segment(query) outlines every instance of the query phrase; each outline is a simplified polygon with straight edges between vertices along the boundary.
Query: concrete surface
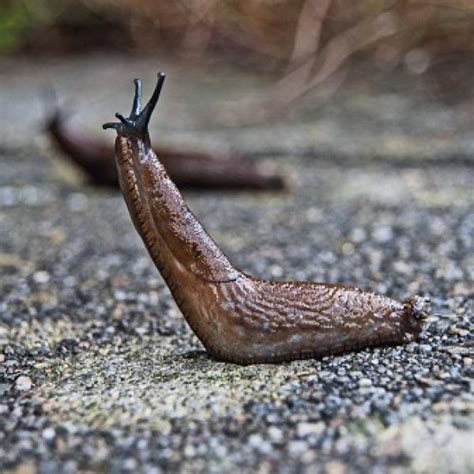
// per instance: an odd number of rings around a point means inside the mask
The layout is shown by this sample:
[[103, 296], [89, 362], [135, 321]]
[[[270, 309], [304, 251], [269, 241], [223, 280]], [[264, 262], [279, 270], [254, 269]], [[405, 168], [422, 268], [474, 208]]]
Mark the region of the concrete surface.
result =
[[359, 285], [400, 299], [414, 293], [431, 295], [435, 313], [421, 342], [402, 347], [367, 350], [339, 357], [282, 364], [241, 367], [211, 360], [185, 323], [132, 226], [121, 195], [82, 185], [72, 167], [63, 165], [37, 132], [42, 111], [39, 84], [53, 80], [58, 93], [77, 108], [73, 121], [89, 133], [101, 136], [100, 123], [129, 108], [131, 78], [141, 75], [149, 91], [155, 70], [152, 59], [94, 57], [38, 63], [4, 60], [0, 75], [0, 103], [4, 118], [0, 132], [0, 471], [21, 473], [118, 472], [323, 472], [333, 474], [352, 472], [473, 472], [473, 447], [472, 344], [473, 317], [474, 229], [472, 96], [456, 105], [444, 103], [424, 88], [384, 82], [367, 87], [360, 77], [312, 114], [306, 110], [273, 124], [227, 126], [219, 119], [238, 97], [261, 97], [266, 82], [240, 72], [225, 70], [220, 77], [196, 72], [186, 75], [171, 67], [167, 88], [153, 126], [152, 140], [220, 149], [237, 149], [270, 160], [293, 176], [294, 188], [287, 194], [186, 193], [189, 204], [236, 266], [263, 278], [316, 280]]

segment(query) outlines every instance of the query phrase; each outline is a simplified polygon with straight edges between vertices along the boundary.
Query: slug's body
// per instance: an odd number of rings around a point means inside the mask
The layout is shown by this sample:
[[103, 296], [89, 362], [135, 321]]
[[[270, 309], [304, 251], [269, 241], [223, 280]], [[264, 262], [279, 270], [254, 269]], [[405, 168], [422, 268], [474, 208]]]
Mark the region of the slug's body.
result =
[[[163, 165], [174, 182], [181, 188], [245, 190], [280, 190], [286, 187], [285, 179], [279, 174], [262, 170], [257, 163], [238, 156], [218, 157], [202, 151], [188, 151], [164, 147], [158, 147], [157, 152]], [[57, 110], [46, 125], [46, 131], [59, 150], [77, 164], [92, 180], [95, 184], [113, 187], [118, 187], [117, 168], [113, 160], [114, 149], [101, 141], [89, 139], [68, 126], [61, 112]]]
[[140, 113], [140, 88], [138, 80], [133, 110], [129, 120], [117, 114], [121, 122], [103, 125], [117, 130], [116, 157], [120, 183], [133, 221], [157, 267], [166, 281], [180, 309], [191, 327], [211, 355], [222, 360], [243, 364], [274, 362], [316, 357], [377, 345], [401, 344], [416, 339], [421, 333], [426, 308], [423, 298], [415, 297], [403, 303], [355, 288], [305, 282], [272, 282], [257, 280], [235, 269], [193, 215], [150, 146], [147, 125], [158, 98], [164, 78], [161, 74], [157, 87], [147, 106]]

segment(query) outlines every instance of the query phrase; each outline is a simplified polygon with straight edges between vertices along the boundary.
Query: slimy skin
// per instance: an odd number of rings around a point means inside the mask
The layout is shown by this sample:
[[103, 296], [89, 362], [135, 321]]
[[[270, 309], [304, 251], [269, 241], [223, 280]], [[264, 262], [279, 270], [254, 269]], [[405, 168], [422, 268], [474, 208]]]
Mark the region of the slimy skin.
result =
[[156, 89], [142, 112], [139, 81], [135, 81], [136, 91], [131, 116], [127, 119], [116, 113], [119, 123], [106, 123], [103, 128], [114, 128], [118, 133], [115, 152], [120, 184], [132, 219], [154, 262], [167, 284], [177, 304], [188, 323], [208, 352], [217, 359], [239, 364], [270, 363], [320, 357], [330, 354], [337, 354], [372, 346], [404, 344], [416, 340], [420, 335], [429, 310], [427, 301], [417, 295], [401, 303], [389, 298], [359, 289], [330, 284], [292, 281], [288, 282], [259, 280], [235, 269], [189, 209], [151, 147], [147, 129], [149, 120], [158, 100], [165, 76], [159, 73]]

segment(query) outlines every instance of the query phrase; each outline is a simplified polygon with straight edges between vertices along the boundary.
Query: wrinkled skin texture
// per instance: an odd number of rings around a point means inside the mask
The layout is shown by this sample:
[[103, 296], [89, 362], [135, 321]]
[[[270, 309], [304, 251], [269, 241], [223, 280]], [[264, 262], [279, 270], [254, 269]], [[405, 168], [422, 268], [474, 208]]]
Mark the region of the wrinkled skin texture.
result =
[[[122, 119], [123, 123], [105, 125], [117, 129], [116, 158], [120, 182], [132, 219], [152, 258], [169, 287], [177, 304], [192, 329], [210, 354], [219, 359], [240, 364], [267, 363], [317, 357], [349, 351], [371, 346], [401, 344], [416, 340], [421, 334], [428, 307], [423, 298], [414, 297], [400, 303], [392, 299], [356, 288], [349, 288], [337, 285], [301, 282], [260, 281], [235, 269], [191, 212], [150, 146], [146, 129], [136, 124], [140, 119], [132, 114], [130, 119]], [[151, 115], [152, 106], [144, 108]]]

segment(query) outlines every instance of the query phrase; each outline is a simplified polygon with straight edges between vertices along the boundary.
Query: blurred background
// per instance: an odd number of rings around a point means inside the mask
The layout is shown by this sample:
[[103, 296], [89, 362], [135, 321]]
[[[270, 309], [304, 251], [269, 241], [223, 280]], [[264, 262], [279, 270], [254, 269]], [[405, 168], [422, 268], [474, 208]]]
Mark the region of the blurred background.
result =
[[40, 54], [59, 55], [98, 51], [118, 51], [131, 54], [158, 54], [170, 57], [187, 57], [197, 62], [207, 57], [218, 57], [243, 65], [249, 64], [263, 71], [278, 73], [299, 68], [304, 64], [314, 83], [316, 75], [333, 73], [355, 54], [360, 53], [369, 58], [379, 67], [388, 70], [403, 67], [413, 74], [422, 74], [447, 57], [469, 55], [474, 47], [472, 40], [474, 5], [468, 0], [441, 0], [434, 2], [419, 0], [362, 0], [358, 2], [348, 2], [341, 0], [271, 0], [231, 1], [195, 0], [170, 2], [146, 0], [81, 0], [73, 1], [61, 0], [3, 0], [0, 12], [1, 23], [0, 50], [3, 54]]
[[[362, 0], [354, 3], [341, 0], [268, 0], [234, 1], [195, 0], [170, 2], [147, 0], [3, 0], [0, 6], [0, 54], [14, 61], [15, 66], [22, 61], [43, 78], [45, 68], [72, 57], [90, 58], [89, 64], [100, 63], [96, 55], [124, 55], [134, 58], [150, 57], [151, 71], [172, 63], [185, 75], [229, 76], [229, 67], [236, 75], [233, 83], [240, 80], [238, 72], [264, 82], [256, 95], [248, 94], [235, 99], [232, 86], [228, 95], [236, 100], [219, 112], [215, 123], [232, 125], [279, 118], [300, 107], [311, 111], [352, 82], [369, 89], [401, 90], [407, 93], [419, 88], [434, 101], [467, 102], [472, 90], [466, 63], [471, 60], [474, 47], [474, 4], [469, 0]], [[76, 72], [76, 78], [86, 82], [95, 71], [84, 66]], [[223, 92], [219, 90], [216, 97], [207, 97], [209, 109], [221, 103]], [[105, 58], [102, 69], [104, 81], [111, 76], [105, 73], [110, 64]], [[77, 95], [83, 95], [84, 83], [75, 85]], [[2, 69], [9, 78], [8, 68], [13, 66], [7, 61]]]
[[[474, 291], [474, 0], [0, 0], [0, 401], [0, 466], [16, 472], [192, 472], [472, 472], [472, 352], [468, 345], [474, 326], [472, 306]], [[429, 329], [420, 343], [290, 364], [241, 368], [210, 359], [183, 319], [134, 230], [120, 192], [96, 187], [53, 143], [45, 128], [59, 103], [63, 121], [84, 147], [113, 146], [114, 134], [101, 128], [116, 112], [129, 113], [133, 78], [142, 78], [145, 98], [152, 92], [158, 70], [167, 72], [165, 87], [151, 124], [152, 145], [212, 152], [218, 157], [234, 152], [278, 172], [292, 184], [285, 192], [252, 193], [186, 192], [186, 201], [236, 266], [260, 278], [315, 280], [368, 288], [400, 300], [415, 293], [431, 295], [434, 309]]]
[[[44, 91], [54, 89], [60, 104], [69, 107], [71, 122], [76, 129], [104, 137], [99, 125], [110, 118], [110, 112], [128, 109], [130, 82], [135, 75], [149, 82], [158, 69], [170, 72], [163, 108], [156, 121], [164, 143], [183, 143], [192, 148], [206, 136], [207, 147], [253, 154], [286, 154], [358, 156], [390, 155], [409, 160], [416, 149], [417, 155], [433, 156], [471, 153], [473, 145], [471, 135], [473, 82], [470, 77], [473, 64], [474, 4], [468, 0], [363, 0], [355, 3], [342, 0], [282, 0], [222, 1], [202, 0], [167, 2], [147, 0], [81, 0], [75, 1], [3, 0], [0, 7], [1, 103], [9, 118], [0, 134], [0, 141], [15, 144], [36, 136], [52, 107], [51, 95]], [[284, 123], [287, 128], [282, 134], [277, 125]], [[418, 109], [418, 100], [430, 106]], [[23, 100], [12, 100], [15, 91]], [[430, 142], [417, 139], [422, 133]], [[198, 138], [191, 131], [203, 132]]]
[[[44, 91], [54, 89], [60, 104], [69, 107], [71, 122], [76, 129], [104, 137], [99, 125], [110, 118], [110, 112], [128, 109], [130, 82], [135, 75], [149, 82], [158, 69], [170, 72], [163, 108], [156, 121], [164, 143], [180, 142], [192, 147], [205, 138], [211, 148], [238, 150], [246, 154], [290, 154], [358, 156], [392, 155], [409, 161], [414, 153], [429, 157], [471, 153], [473, 147], [471, 138], [473, 82], [470, 78], [473, 65], [474, 5], [470, 0], [442, 0], [431, 2], [420, 0], [364, 0], [357, 2], [338, 0], [284, 0], [222, 1], [202, 0], [167, 2], [147, 0], [81, 0], [75, 1], [3, 0], [0, 7], [1, 103], [9, 118], [0, 134], [0, 141], [14, 144], [36, 136], [52, 107], [51, 95]], [[431, 105], [418, 109], [418, 101]], [[12, 100], [15, 91], [23, 100]], [[277, 128], [284, 122], [285, 134]], [[198, 139], [191, 131], [202, 131]], [[427, 140], [416, 140], [422, 133]]]

